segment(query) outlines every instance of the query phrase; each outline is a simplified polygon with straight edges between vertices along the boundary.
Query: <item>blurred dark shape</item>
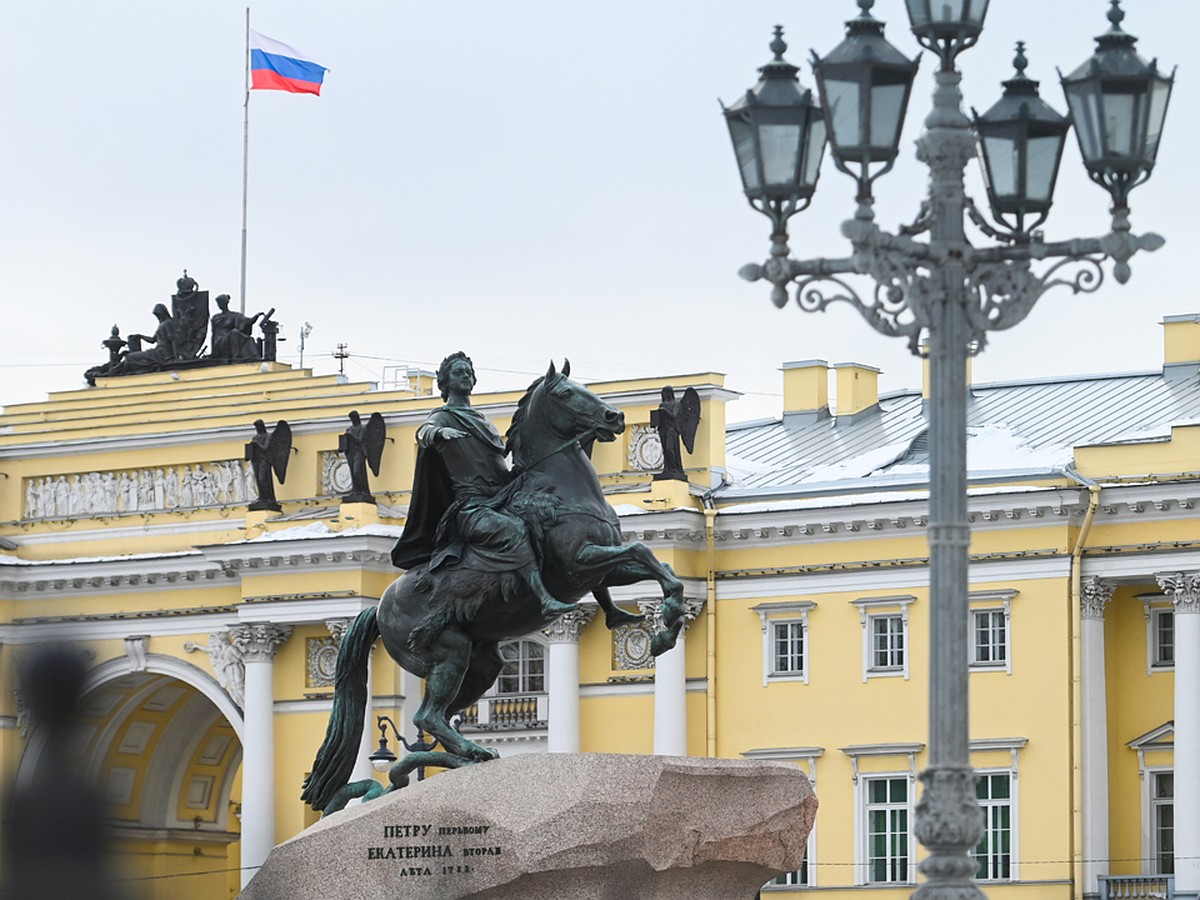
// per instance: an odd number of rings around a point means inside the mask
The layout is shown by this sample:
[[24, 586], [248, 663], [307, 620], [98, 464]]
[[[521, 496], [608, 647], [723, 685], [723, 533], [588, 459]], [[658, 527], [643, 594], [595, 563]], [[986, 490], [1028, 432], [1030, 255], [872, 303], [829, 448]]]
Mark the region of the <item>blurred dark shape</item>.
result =
[[13, 785], [5, 817], [3, 878], [0, 896], [9, 900], [118, 900], [129, 895], [118, 891], [110, 869], [110, 854], [105, 835], [105, 804], [96, 786], [83, 778], [67, 755], [86, 677], [86, 664], [78, 650], [64, 644], [35, 647], [19, 665], [18, 684], [42, 748], [32, 771]]

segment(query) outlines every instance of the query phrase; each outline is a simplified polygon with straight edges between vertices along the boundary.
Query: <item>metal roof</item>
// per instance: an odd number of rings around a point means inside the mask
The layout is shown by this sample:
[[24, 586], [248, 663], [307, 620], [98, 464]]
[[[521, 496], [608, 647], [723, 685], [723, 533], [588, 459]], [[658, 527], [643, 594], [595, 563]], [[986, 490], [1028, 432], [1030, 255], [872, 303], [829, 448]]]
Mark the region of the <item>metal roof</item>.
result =
[[[972, 474], [1017, 469], [1048, 472], [1072, 463], [1076, 447], [1169, 437], [1170, 426], [1200, 423], [1200, 376], [1193, 367], [1181, 371], [1104, 375], [971, 385], [968, 406], [968, 464]], [[864, 489], [885, 476], [910, 475], [909, 482], [926, 482], [928, 475], [927, 421], [919, 392], [896, 392], [881, 398], [877, 409], [851, 417], [818, 419], [798, 417], [731, 425], [727, 431], [727, 464], [732, 480], [717, 492], [727, 500], [742, 494], [814, 489], [819, 485], [861, 478]]]

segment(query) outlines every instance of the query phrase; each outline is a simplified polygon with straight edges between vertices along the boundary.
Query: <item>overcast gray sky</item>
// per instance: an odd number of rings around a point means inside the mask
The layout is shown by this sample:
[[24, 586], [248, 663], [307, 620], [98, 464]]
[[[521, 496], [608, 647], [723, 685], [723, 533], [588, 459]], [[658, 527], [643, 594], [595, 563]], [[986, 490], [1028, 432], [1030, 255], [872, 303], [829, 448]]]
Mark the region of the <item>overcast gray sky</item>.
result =
[[[849, 308], [818, 315], [770, 306], [767, 287], [738, 280], [738, 267], [767, 257], [769, 223], [745, 204], [716, 98], [731, 102], [755, 82], [774, 24], [782, 23], [803, 83], [814, 87], [808, 49], [829, 52], [858, 8], [851, 0], [610, 0], [600, 3], [529, 0], [430, 2], [263, 0], [251, 8], [254, 29], [300, 48], [330, 69], [321, 98], [260, 91], [251, 96], [248, 311], [278, 307], [284, 361], [296, 362], [300, 323], [313, 323], [304, 362], [320, 372], [336, 371], [335, 344], [348, 344], [347, 376], [377, 381], [387, 365], [430, 365], [460, 347], [476, 359], [482, 389], [522, 386], [553, 357], [568, 356], [582, 380], [716, 370], [747, 397], [730, 410], [732, 420], [768, 414], [779, 405], [779, 363], [793, 358], [867, 362], [883, 369], [882, 388], [919, 385], [919, 366], [899, 340], [878, 336]], [[10, 77], [0, 105], [0, 289], [6, 321], [0, 333], [0, 403], [13, 404], [82, 385], [81, 372], [107, 356], [99, 344], [115, 322], [123, 332], [153, 332], [152, 305], [167, 301], [184, 267], [211, 293], [238, 294], [245, 6], [228, 0], [203, 2], [49, 0], [8, 6], [0, 44]], [[977, 380], [1158, 367], [1162, 315], [1199, 311], [1193, 236], [1200, 180], [1187, 166], [1199, 145], [1197, 69], [1185, 55], [1200, 35], [1200, 5], [1193, 0], [1126, 0], [1126, 24], [1143, 56], [1179, 70], [1155, 175], [1132, 194], [1133, 229], [1159, 231], [1169, 243], [1157, 253], [1133, 259], [1133, 281], [1083, 298], [1052, 291], [1024, 324], [998, 336], [974, 367]], [[1018, 38], [1028, 41], [1029, 71], [1053, 107], [1066, 109], [1054, 66], [1068, 72], [1088, 57], [1106, 24], [1106, 0], [994, 0], [981, 43], [962, 57], [966, 103], [983, 111], [998, 98]], [[911, 147], [929, 106], [934, 60], [925, 54], [910, 106], [900, 164], [877, 184], [878, 221], [888, 229], [915, 216], [926, 183]], [[816, 200], [792, 225], [794, 254], [845, 254], [837, 225], [853, 213], [853, 183], [826, 160]], [[1052, 240], [1107, 231], [1108, 195], [1087, 180], [1072, 136], [1046, 232]], [[917, 53], [900, 0], [879, 0], [874, 11], [902, 52]], [[986, 199], [973, 164], [968, 187], [982, 204]]]

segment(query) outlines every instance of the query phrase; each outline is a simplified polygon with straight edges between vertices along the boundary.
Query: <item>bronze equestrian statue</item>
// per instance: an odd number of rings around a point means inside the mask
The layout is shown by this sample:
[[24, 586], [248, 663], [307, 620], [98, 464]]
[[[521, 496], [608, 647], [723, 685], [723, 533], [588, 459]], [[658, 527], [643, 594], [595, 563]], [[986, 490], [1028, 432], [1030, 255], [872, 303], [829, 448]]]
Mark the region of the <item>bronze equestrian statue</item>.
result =
[[[608, 627], [639, 619], [615, 607], [608, 589], [652, 579], [661, 585], [663, 630], [654, 635], [652, 650], [657, 655], [673, 647], [683, 625], [683, 583], [641, 543], [622, 544], [619, 521], [581, 444], [611, 441], [624, 430], [624, 415], [569, 377], [569, 362], [536, 380], [518, 404], [503, 450], [492, 426], [468, 405], [475, 378], [469, 358], [457, 353], [444, 361], [437, 380], [447, 405], [433, 412], [417, 436], [421, 448], [408, 522], [392, 558], [408, 570], [385, 590], [378, 606], [361, 612], [342, 637], [330, 723], [301, 797], [314, 808], [331, 814], [355, 796], [373, 797], [385, 791], [372, 779], [348, 783], [359, 749], [367, 698], [366, 667], [373, 643], [379, 638], [397, 664], [425, 680], [425, 694], [413, 722], [445, 748], [441, 751], [418, 751], [400, 759], [389, 771], [390, 791], [407, 785], [409, 772], [424, 765], [454, 768], [495, 758], [498, 754], [464, 737], [450, 723], [451, 717], [477, 702], [495, 681], [503, 665], [498, 644], [542, 628], [591, 592], [605, 612]], [[512, 454], [513, 470], [502, 465], [504, 451]]]

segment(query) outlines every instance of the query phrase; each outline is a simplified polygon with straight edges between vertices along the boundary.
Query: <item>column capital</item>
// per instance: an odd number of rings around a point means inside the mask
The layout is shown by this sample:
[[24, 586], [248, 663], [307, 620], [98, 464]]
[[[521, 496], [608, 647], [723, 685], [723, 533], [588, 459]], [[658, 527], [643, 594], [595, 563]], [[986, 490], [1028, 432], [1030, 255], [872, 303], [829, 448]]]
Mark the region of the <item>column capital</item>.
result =
[[349, 618], [330, 618], [324, 622], [333, 639], [336, 646], [340, 647], [343, 638], [352, 620]]
[[1093, 575], [1082, 579], [1080, 596], [1081, 612], [1082, 618], [1086, 619], [1103, 620], [1105, 608], [1112, 598], [1116, 585], [1112, 582]]
[[230, 628], [230, 639], [241, 653], [244, 662], [268, 662], [272, 661], [279, 646], [286, 641], [293, 631], [293, 626], [267, 622], [237, 625]]
[[[662, 598], [637, 600], [638, 610], [647, 617], [647, 622], [655, 632], [663, 629], [664, 625], [661, 614]], [[685, 633], [688, 626], [698, 617], [704, 606], [704, 599], [691, 599], [685, 598], [683, 602], [683, 626]]]
[[1200, 613], [1200, 571], [1192, 571], [1183, 572], [1157, 573], [1155, 577], [1161, 589], [1172, 601], [1175, 613]]
[[560, 616], [542, 629], [542, 633], [548, 637], [550, 643], [577, 643], [581, 631], [596, 615], [596, 607], [578, 607]]

